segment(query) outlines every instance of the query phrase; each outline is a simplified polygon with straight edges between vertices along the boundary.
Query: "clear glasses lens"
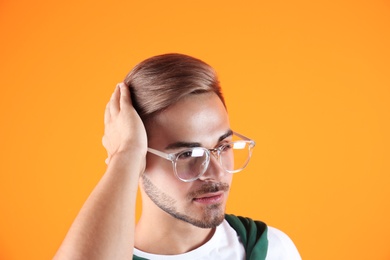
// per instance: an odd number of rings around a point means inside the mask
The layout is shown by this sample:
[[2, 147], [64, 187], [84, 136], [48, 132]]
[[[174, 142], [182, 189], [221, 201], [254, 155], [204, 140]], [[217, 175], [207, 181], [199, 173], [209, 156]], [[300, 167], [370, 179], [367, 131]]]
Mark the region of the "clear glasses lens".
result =
[[196, 179], [206, 171], [209, 164], [211, 153], [215, 155], [219, 154], [219, 160], [223, 169], [230, 173], [235, 173], [240, 171], [245, 168], [249, 161], [253, 147], [253, 143], [250, 141], [236, 141], [224, 145], [218, 148], [215, 154], [204, 148], [193, 148], [183, 151], [177, 155], [175, 163], [177, 177], [185, 181], [191, 181]]
[[204, 173], [209, 163], [210, 158], [207, 150], [203, 148], [192, 148], [183, 151], [177, 155], [175, 165], [176, 169], [176, 173], [179, 178], [186, 181], [190, 181], [196, 179], [200, 175]]
[[220, 161], [223, 168], [227, 171], [231, 173], [235, 173], [240, 171], [245, 168], [249, 161], [253, 147], [250, 141], [237, 141], [229, 144], [221, 148], [220, 157]]

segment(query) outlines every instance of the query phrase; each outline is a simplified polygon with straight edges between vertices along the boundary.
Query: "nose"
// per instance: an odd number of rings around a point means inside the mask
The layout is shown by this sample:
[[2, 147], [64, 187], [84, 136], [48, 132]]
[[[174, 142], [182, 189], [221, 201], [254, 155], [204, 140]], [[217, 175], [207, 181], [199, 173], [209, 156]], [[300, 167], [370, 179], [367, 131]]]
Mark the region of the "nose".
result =
[[210, 159], [208, 167], [205, 172], [199, 179], [204, 181], [209, 180], [217, 180], [221, 179], [222, 175], [227, 173], [222, 167], [219, 160], [218, 151], [215, 149], [211, 150], [210, 151]]

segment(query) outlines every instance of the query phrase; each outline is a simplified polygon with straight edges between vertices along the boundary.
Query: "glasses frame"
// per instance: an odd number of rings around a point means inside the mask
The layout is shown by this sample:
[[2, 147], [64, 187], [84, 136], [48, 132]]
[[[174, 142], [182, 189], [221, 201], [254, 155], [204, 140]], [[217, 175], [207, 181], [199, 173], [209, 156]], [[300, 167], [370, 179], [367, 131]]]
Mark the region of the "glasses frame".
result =
[[198, 176], [191, 179], [184, 179], [178, 176], [177, 169], [176, 165], [178, 156], [186, 150], [180, 152], [174, 153], [167, 153], [148, 147], [147, 151], [153, 154], [172, 162], [173, 169], [175, 177], [184, 182], [191, 182], [196, 180], [200, 178], [207, 170], [209, 166], [210, 162], [211, 154], [213, 154], [217, 159], [222, 169], [229, 173], [236, 173], [241, 171], [246, 168], [247, 164], [248, 164], [252, 154], [252, 151], [255, 146], [255, 141], [243, 135], [233, 131], [233, 135], [235, 135], [243, 140], [228, 142], [231, 143], [240, 142], [244, 141], [249, 143], [249, 153], [247, 162], [245, 163], [243, 167], [237, 170], [230, 171], [225, 169], [222, 163], [221, 155], [221, 149], [225, 145], [221, 145], [215, 148], [194, 147], [188, 148], [189, 149], [203, 149], [206, 153], [206, 157], [207, 167], [205, 167], [204, 171], [198, 174]]

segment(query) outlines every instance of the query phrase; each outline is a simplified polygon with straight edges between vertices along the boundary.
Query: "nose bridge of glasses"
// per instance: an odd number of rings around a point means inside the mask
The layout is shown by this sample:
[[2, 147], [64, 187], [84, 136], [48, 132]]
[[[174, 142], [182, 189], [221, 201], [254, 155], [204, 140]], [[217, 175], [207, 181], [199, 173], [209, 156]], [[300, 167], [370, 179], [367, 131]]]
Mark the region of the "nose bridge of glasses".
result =
[[203, 172], [198, 178], [202, 180], [206, 179], [210, 179], [219, 178], [218, 176], [223, 174], [225, 171], [221, 163], [220, 158], [220, 153], [218, 148], [211, 148], [213, 149], [203, 148], [208, 151], [206, 152], [210, 155], [208, 156], [209, 160], [208, 161], [203, 163]]
[[211, 154], [218, 160], [219, 160], [220, 152], [219, 152], [220, 150], [218, 146], [217, 148], [206, 149], [211, 153], [209, 154]]
[[214, 148], [208, 149], [207, 150], [214, 156], [210, 156], [210, 165], [212, 162], [212, 157], [214, 157], [214, 163], [213, 161], [214, 166], [212, 167], [216, 167], [224, 171], [225, 171], [225, 166], [223, 164], [221, 157], [222, 156], [221, 152], [222, 146]]

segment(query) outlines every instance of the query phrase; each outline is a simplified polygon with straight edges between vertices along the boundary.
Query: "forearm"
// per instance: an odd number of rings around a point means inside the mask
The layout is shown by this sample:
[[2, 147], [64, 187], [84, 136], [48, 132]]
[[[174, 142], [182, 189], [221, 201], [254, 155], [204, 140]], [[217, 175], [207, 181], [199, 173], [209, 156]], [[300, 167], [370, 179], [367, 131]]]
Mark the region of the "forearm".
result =
[[139, 174], [144, 170], [144, 161], [141, 154], [117, 154], [111, 158], [106, 172], [85, 203], [82, 208], [71, 227], [63, 243], [57, 253], [54, 259], [131, 259], [134, 242], [135, 206]]

